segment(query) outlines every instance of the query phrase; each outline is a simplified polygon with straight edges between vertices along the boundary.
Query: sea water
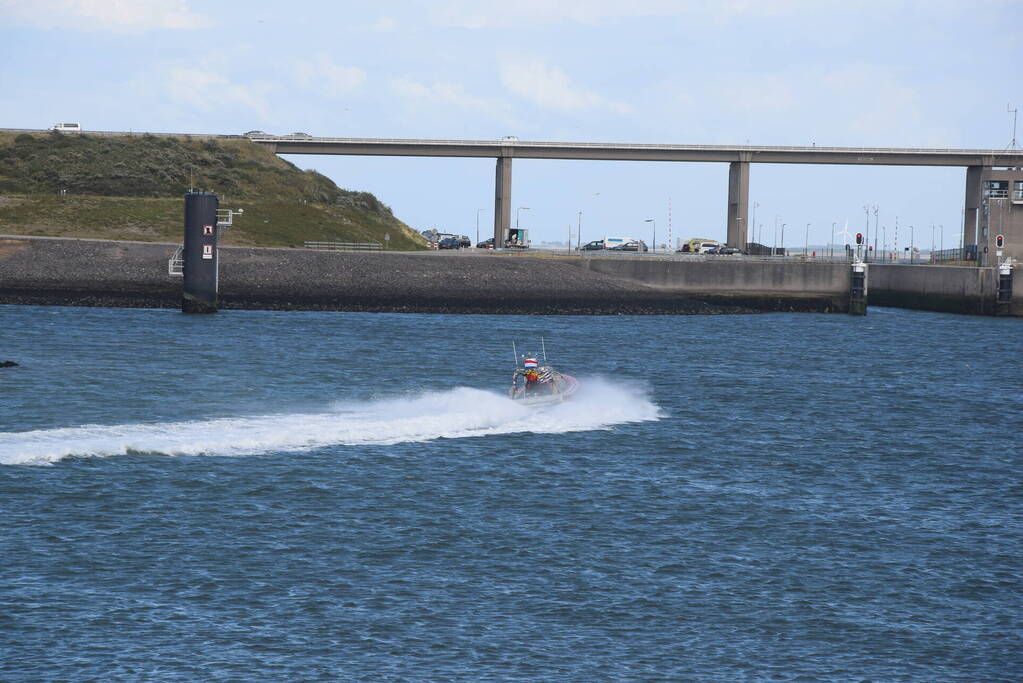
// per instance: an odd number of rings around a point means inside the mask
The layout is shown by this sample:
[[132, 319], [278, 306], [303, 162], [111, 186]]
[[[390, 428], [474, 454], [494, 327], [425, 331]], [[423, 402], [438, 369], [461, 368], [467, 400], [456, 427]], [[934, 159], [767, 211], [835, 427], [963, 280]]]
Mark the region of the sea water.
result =
[[[867, 318], [827, 315], [535, 317], [246, 312], [187, 317], [172, 311], [0, 306], [0, 359], [20, 363], [0, 373], [0, 680], [732, 680], [1016, 681], [1023, 669], [1023, 515], [1021, 322], [873, 308]], [[506, 398], [513, 350], [541, 352], [541, 337], [552, 365], [581, 379], [580, 394], [569, 403], [530, 411]]]

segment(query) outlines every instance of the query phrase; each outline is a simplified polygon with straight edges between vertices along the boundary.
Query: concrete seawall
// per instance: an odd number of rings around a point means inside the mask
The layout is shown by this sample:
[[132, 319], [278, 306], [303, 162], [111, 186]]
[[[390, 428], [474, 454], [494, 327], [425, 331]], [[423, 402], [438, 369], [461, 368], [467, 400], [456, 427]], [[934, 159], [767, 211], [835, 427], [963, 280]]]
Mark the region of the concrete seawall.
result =
[[[900, 265], [870, 264], [869, 269], [870, 294], [869, 299], [871, 305], [887, 306], [946, 312], [982, 315], [995, 315], [995, 300], [998, 284], [998, 271], [994, 268], [918, 265]], [[1013, 281], [1013, 295], [1009, 315], [1023, 316], [1023, 273], [1017, 269]]]
[[852, 269], [848, 264], [816, 262], [776, 262], [734, 259], [708, 260], [661, 260], [592, 258], [576, 261], [577, 265], [591, 271], [667, 291], [689, 295], [710, 297], [718, 301], [724, 298], [739, 299], [750, 297], [773, 301], [776, 310], [786, 310], [786, 301], [799, 310], [813, 309], [834, 312], [848, 312]]
[[[468, 313], [629, 314], [715, 314], [783, 310], [842, 311], [830, 296], [760, 293], [749, 287], [732, 295], [724, 291], [699, 293], [645, 284], [621, 275], [578, 266], [580, 258], [547, 258], [493, 254], [462, 255], [437, 253], [347, 252], [221, 247], [220, 306], [225, 309], [335, 310], [356, 311]], [[0, 238], [0, 303], [179, 308], [181, 301], [182, 278], [167, 275], [167, 261], [177, 245], [93, 240], [12, 237]]]

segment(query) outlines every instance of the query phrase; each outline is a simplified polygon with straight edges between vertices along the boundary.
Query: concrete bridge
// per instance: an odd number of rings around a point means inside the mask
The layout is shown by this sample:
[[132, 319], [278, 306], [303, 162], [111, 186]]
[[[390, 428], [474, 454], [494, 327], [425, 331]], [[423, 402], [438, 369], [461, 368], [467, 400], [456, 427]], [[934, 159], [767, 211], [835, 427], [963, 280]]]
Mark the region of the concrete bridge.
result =
[[611, 160], [729, 163], [727, 244], [742, 248], [748, 243], [749, 167], [751, 163], [829, 164], [966, 167], [964, 243], [978, 245], [978, 214], [984, 199], [984, 181], [995, 167], [1023, 167], [1023, 150], [1001, 150], [748, 146], [553, 142], [521, 141], [510, 138], [499, 140], [459, 140], [338, 138], [297, 135], [253, 135], [246, 136], [254, 143], [270, 147], [276, 154], [319, 154], [381, 156], [486, 157], [496, 158], [494, 244], [501, 245], [511, 225], [512, 162], [515, 158], [534, 159]]

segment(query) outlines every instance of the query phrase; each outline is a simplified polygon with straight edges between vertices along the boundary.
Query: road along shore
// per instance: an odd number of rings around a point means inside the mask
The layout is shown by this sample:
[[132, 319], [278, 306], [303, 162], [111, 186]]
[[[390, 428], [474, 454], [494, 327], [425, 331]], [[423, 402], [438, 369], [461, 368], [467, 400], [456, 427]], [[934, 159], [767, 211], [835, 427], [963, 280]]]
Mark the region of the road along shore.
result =
[[[715, 314], [778, 311], [845, 312], [842, 297], [820, 292], [759, 292], [744, 288], [700, 293], [691, 283], [683, 291], [661, 281], [649, 284], [637, 281], [635, 271], [620, 275], [588, 267], [585, 259], [493, 254], [463, 256], [423, 252], [333, 252], [299, 249], [220, 247], [220, 309], [309, 310], [440, 313], [523, 314]], [[181, 306], [182, 278], [168, 275], [167, 262], [177, 245], [121, 241], [0, 236], [0, 303], [11, 304], [173, 308]]]

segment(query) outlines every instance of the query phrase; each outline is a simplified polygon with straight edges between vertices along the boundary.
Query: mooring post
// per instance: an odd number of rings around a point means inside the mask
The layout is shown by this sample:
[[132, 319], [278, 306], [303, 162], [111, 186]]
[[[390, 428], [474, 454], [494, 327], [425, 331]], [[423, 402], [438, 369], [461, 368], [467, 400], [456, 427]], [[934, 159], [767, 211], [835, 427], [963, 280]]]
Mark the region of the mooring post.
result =
[[182, 313], [213, 313], [217, 311], [218, 299], [218, 225], [217, 212], [219, 200], [216, 194], [205, 192], [190, 192], [185, 194], [183, 268], [183, 284]]
[[866, 315], [867, 311], [868, 281], [867, 283], [867, 264], [857, 258], [851, 264], [852, 271], [851, 276], [849, 308], [849, 313], [853, 315]]

